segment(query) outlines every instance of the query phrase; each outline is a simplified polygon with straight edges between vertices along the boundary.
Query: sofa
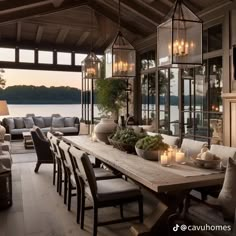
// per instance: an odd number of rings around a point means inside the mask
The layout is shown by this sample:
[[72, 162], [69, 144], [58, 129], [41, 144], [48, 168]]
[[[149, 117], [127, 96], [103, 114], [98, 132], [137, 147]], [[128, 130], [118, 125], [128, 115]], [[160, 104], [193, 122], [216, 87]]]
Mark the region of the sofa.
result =
[[12, 139], [22, 138], [22, 133], [25, 132], [29, 132], [33, 127], [34, 126], [38, 126], [45, 134], [49, 131], [53, 132], [58, 131], [63, 133], [63, 135], [78, 135], [80, 130], [80, 125], [79, 118], [75, 117], [63, 117], [59, 115], [55, 116], [51, 115], [53, 116], [44, 116], [46, 117], [38, 116], [16, 117], [8, 117], [3, 119], [2, 121], [2, 125], [6, 128], [6, 132], [10, 134]]

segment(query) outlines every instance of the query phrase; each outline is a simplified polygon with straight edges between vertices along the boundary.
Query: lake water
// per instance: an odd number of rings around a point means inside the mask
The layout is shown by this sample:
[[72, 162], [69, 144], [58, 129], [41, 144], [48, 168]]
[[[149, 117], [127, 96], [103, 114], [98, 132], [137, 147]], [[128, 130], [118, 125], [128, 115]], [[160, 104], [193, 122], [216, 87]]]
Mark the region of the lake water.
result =
[[[81, 112], [82, 114], [81, 108], [81, 104], [33, 104], [27, 105], [29, 104], [18, 105], [8, 104], [9, 111], [10, 115], [8, 116], [19, 117], [24, 117], [26, 114], [33, 113], [37, 116], [50, 116], [53, 114], [59, 114], [62, 116], [75, 116], [80, 118], [82, 117]], [[99, 114], [99, 110], [95, 105], [94, 109], [94, 113], [95, 117], [100, 115]]]

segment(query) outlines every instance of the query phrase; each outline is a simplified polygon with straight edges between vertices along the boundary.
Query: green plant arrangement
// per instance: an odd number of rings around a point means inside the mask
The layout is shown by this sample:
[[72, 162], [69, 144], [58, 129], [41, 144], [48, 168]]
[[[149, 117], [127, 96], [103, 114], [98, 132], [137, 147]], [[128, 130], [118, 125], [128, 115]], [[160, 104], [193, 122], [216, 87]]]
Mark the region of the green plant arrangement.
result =
[[163, 137], [161, 135], [157, 135], [155, 136], [147, 136], [142, 139], [141, 139], [136, 143], [136, 147], [139, 149], [141, 149], [147, 151], [153, 151], [157, 150], [160, 151], [164, 151], [168, 149], [169, 145], [163, 142]]
[[153, 161], [158, 161], [161, 151], [163, 151], [167, 150], [169, 146], [165, 143], [164, 144], [163, 139], [161, 135], [158, 135], [154, 136], [147, 136], [142, 139], [141, 139], [136, 143], [135, 148], [137, 155], [145, 159]]
[[101, 72], [101, 79], [97, 80], [96, 81], [95, 92], [96, 90], [96, 101], [98, 108], [101, 112], [106, 114], [111, 113], [113, 117], [111, 117], [115, 120], [119, 119], [118, 118], [118, 114], [120, 109], [123, 107], [127, 100], [127, 94], [126, 90], [127, 86], [127, 81], [125, 80], [117, 80], [105, 79], [105, 69], [104, 62], [102, 63]]
[[110, 137], [110, 141], [113, 146], [123, 151], [125, 151], [129, 153], [135, 153], [135, 145], [137, 141], [145, 136], [145, 134], [143, 133], [136, 133], [133, 129], [129, 128], [125, 129], [119, 129]]

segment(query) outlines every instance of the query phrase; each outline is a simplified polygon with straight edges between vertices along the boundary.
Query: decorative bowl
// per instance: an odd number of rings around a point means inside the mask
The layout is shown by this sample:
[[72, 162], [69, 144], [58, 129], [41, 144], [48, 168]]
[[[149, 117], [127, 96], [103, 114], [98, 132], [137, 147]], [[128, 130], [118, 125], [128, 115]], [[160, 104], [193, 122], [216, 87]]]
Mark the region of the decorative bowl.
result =
[[212, 169], [216, 169], [220, 164], [221, 160], [218, 156], [217, 158], [215, 155], [213, 160], [203, 160], [199, 158], [195, 157], [190, 157], [190, 158], [194, 164], [195, 165], [201, 168]]
[[156, 161], [158, 161], [160, 156], [160, 151], [156, 150], [155, 151], [151, 151], [140, 149], [135, 146], [135, 148], [137, 155], [147, 160]]
[[129, 153], [135, 153], [135, 147], [133, 145], [127, 144], [112, 140], [112, 145], [116, 148], [122, 151]]

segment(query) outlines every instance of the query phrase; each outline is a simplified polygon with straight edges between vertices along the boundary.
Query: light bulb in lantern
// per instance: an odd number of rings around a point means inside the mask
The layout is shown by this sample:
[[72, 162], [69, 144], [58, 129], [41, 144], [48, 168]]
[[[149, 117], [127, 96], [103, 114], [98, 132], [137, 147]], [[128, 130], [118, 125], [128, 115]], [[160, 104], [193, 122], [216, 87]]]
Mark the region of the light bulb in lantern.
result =
[[188, 55], [189, 51], [189, 46], [188, 42], [186, 42], [185, 47], [185, 54]]

